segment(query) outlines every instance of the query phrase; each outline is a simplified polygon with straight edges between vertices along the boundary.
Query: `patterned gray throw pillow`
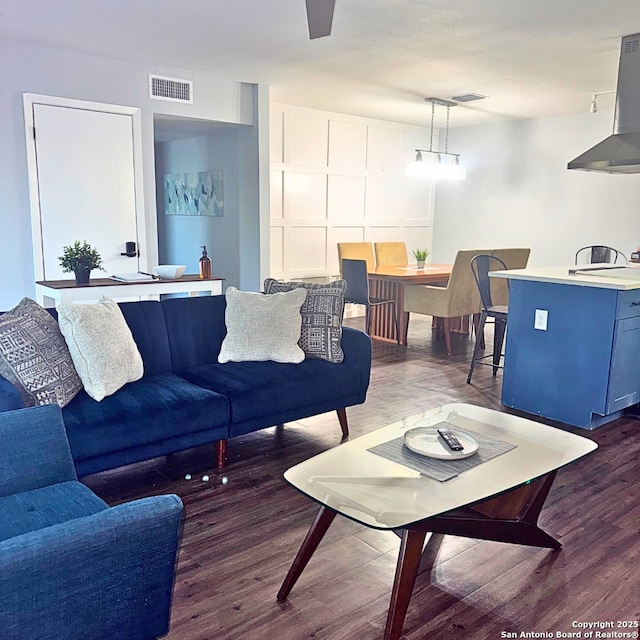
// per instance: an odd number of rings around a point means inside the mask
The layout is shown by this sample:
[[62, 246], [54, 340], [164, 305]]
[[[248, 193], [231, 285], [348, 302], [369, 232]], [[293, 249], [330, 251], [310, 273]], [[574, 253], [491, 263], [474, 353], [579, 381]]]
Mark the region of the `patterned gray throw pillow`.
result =
[[341, 347], [342, 325], [346, 280], [339, 280], [326, 284], [317, 284], [301, 282], [280, 282], [269, 277], [264, 283], [264, 293], [269, 294], [288, 291], [295, 289], [307, 289], [307, 297], [300, 310], [302, 317], [302, 328], [299, 343], [307, 357], [325, 360], [336, 363], [343, 362], [344, 354]]
[[57, 323], [49, 313], [34, 301], [25, 297], [15, 308], [0, 316], [0, 374], [16, 386], [20, 393], [25, 407], [57, 403], [62, 407], [69, 403], [82, 388], [82, 384], [73, 364], [68, 348]]

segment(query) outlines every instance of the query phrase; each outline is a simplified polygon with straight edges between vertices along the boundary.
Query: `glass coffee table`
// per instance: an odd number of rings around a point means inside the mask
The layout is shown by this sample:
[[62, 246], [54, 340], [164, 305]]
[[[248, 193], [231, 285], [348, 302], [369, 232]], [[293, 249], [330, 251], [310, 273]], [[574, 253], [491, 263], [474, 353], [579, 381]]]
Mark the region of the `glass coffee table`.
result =
[[[426, 535], [430, 532], [558, 549], [562, 544], [538, 527], [537, 520], [558, 469], [595, 450], [598, 445], [587, 438], [516, 416], [467, 404], [448, 404], [428, 412], [415, 415], [324, 452], [287, 470], [284, 478], [297, 489], [322, 505], [277, 595], [278, 602], [286, 599], [337, 514], [375, 529], [396, 530], [402, 537], [385, 631], [384, 640], [399, 640], [418, 569]], [[460, 459], [450, 459], [449, 452], [442, 441], [442, 452], [434, 453], [430, 448], [438, 437], [434, 429], [444, 421], [459, 436], [471, 436], [465, 443], [478, 442], [478, 451]], [[404, 447], [406, 433], [414, 429], [410, 436], [426, 437], [425, 456]]]

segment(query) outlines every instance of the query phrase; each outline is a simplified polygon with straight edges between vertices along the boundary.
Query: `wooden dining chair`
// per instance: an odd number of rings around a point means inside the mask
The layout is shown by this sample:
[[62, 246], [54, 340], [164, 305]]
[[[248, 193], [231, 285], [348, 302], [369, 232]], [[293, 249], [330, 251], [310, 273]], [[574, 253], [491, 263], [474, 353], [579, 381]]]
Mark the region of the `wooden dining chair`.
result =
[[406, 245], [404, 242], [375, 242], [374, 246], [376, 265], [379, 266], [398, 266], [402, 267], [408, 265], [408, 261]]
[[368, 270], [365, 260], [342, 259], [341, 265], [343, 278], [347, 283], [347, 287], [345, 293], [345, 302], [364, 305], [366, 314], [365, 319], [365, 331], [369, 336], [370, 330], [371, 307], [376, 307], [390, 305], [392, 310], [392, 316], [395, 327], [396, 339], [399, 345], [400, 337], [398, 326], [396, 303], [394, 299], [384, 299], [370, 296], [369, 287]]
[[458, 317], [479, 314], [481, 310], [481, 302], [479, 293], [470, 268], [471, 259], [477, 254], [490, 254], [491, 250], [464, 250], [457, 253], [447, 285], [443, 287], [426, 285], [407, 285], [404, 289], [404, 311], [434, 316], [442, 319], [444, 336], [447, 354], [452, 356], [451, 339], [452, 325], [453, 319]]
[[337, 243], [339, 265], [340, 267], [340, 276], [343, 277], [342, 268], [342, 262], [344, 259], [363, 260], [366, 262], [367, 272], [372, 272], [375, 268], [375, 262], [373, 246], [371, 242], [349, 242], [347, 243]]

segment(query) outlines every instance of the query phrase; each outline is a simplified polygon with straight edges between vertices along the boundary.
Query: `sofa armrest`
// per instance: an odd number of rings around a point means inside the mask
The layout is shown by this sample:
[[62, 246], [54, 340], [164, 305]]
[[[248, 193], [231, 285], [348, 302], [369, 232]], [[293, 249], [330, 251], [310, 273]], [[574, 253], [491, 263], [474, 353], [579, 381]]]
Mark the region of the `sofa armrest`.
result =
[[19, 536], [0, 542], [0, 627], [3, 640], [63, 640], [111, 638], [137, 638], [147, 640], [164, 635], [168, 631], [171, 600], [183, 507], [178, 496], [168, 495], [143, 499], [106, 509], [98, 513]]
[[359, 330], [349, 327], [343, 327], [341, 344], [344, 354], [343, 364], [356, 368], [359, 372], [361, 381], [360, 390], [358, 401], [361, 403], [365, 401], [370, 378], [372, 355], [371, 339], [367, 334]]
[[0, 496], [10, 495], [70, 480], [77, 480], [75, 469], [59, 405], [44, 405], [0, 413]]
[[22, 399], [18, 390], [15, 386], [4, 377], [0, 376], [0, 412], [3, 412], [23, 408], [23, 404]]

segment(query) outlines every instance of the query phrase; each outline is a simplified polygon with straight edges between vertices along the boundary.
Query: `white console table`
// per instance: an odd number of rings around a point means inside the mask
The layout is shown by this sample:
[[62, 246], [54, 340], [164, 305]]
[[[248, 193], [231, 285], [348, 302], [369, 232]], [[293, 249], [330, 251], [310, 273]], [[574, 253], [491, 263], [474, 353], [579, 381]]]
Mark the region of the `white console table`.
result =
[[221, 295], [224, 278], [201, 279], [198, 275], [184, 275], [180, 278], [173, 280], [155, 280], [140, 282], [121, 282], [106, 278], [91, 279], [87, 285], [78, 285], [72, 280], [36, 281], [36, 293], [38, 301], [43, 307], [56, 307], [62, 302], [85, 302], [98, 300], [103, 296], [119, 300], [158, 300], [161, 294], [186, 293], [190, 296], [197, 296], [201, 292], [207, 292], [213, 295]]

